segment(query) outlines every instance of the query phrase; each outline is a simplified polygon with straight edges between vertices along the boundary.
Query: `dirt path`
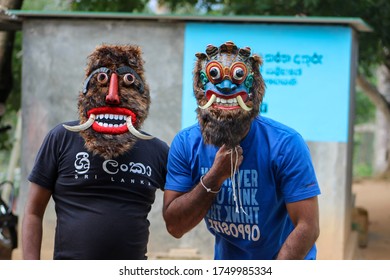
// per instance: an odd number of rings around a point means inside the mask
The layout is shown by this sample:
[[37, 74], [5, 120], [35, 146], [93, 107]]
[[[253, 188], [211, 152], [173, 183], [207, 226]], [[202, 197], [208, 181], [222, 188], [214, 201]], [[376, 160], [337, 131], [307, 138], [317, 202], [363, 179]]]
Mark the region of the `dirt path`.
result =
[[363, 180], [361, 181], [354, 182], [352, 189], [356, 196], [355, 206], [365, 208], [368, 212], [368, 219], [369, 223], [368, 230], [368, 243], [366, 248], [360, 248], [357, 255], [358, 259], [369, 260], [390, 260], [390, 182], [381, 180]]

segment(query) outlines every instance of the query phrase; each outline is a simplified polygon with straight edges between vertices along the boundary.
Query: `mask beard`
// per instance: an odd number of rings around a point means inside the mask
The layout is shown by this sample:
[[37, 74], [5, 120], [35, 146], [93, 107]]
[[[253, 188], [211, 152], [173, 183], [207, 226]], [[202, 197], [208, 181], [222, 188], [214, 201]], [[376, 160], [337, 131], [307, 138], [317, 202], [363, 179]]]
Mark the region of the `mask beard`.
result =
[[104, 159], [111, 159], [116, 157], [124, 153], [132, 148], [138, 139], [130, 133], [120, 134], [121, 135], [102, 134], [94, 132], [91, 127], [87, 130], [80, 132], [85, 141], [85, 145], [86, 149], [96, 155], [97, 154], [101, 155]]
[[198, 108], [197, 110], [198, 114], [198, 120], [200, 125], [203, 138], [205, 143], [214, 145], [220, 147], [224, 144], [229, 148], [233, 148], [238, 145], [239, 145], [240, 141], [244, 138], [249, 130], [251, 122], [253, 118], [253, 114], [248, 114], [242, 113], [237, 114], [236, 110], [232, 111], [208, 110], [202, 110]]

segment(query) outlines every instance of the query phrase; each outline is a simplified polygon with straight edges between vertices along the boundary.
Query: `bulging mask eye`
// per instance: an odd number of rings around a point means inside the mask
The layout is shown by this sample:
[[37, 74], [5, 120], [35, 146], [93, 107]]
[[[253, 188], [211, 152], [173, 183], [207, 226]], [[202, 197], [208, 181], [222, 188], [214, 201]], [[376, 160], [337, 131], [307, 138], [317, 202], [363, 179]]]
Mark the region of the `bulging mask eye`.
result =
[[245, 73], [243, 69], [239, 68], [238, 68], [234, 70], [233, 77], [234, 79], [239, 80], [243, 78]]
[[237, 84], [238, 84], [242, 83], [245, 79], [247, 75], [247, 68], [245, 64], [241, 62], [235, 62], [231, 67], [231, 77], [233, 82]]
[[222, 81], [223, 75], [223, 70], [222, 66], [219, 62], [215, 61], [211, 61], [206, 67], [206, 73], [209, 80], [214, 83], [218, 83], [218, 82]]
[[123, 76], [123, 80], [125, 84], [126, 85], [130, 85], [134, 83], [135, 79], [134, 75], [129, 73], [128, 73]]
[[220, 70], [216, 67], [212, 67], [210, 70], [210, 72], [209, 72], [211, 77], [215, 80], [219, 79], [221, 76]]
[[98, 83], [102, 85], [103, 85], [107, 84], [108, 80], [108, 75], [105, 73], [98, 73], [97, 78]]

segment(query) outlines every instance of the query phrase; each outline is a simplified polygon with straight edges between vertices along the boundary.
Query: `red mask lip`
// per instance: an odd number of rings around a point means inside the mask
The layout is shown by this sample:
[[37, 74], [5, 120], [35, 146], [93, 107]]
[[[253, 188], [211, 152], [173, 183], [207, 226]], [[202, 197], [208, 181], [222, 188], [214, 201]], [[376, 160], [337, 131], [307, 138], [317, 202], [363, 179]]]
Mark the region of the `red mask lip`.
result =
[[132, 117], [132, 121], [134, 124], [136, 117], [136, 116], [134, 112], [127, 108], [121, 107], [97, 107], [92, 109], [87, 112], [88, 119], [91, 114], [99, 115], [97, 114], [106, 114], [123, 115], [130, 116]]
[[[132, 124], [135, 125], [136, 120], [136, 116], [134, 112], [127, 108], [119, 107], [99, 107], [91, 109], [87, 113], [88, 118], [91, 114], [95, 114], [95, 120], [92, 125], [92, 129], [98, 133], [107, 134], [122, 134], [128, 132], [128, 129], [126, 124], [126, 120], [130, 115], [132, 120]], [[116, 116], [121, 116], [123, 121], [118, 127], [110, 126], [112, 127], [107, 126], [103, 126], [98, 124], [100, 115], [109, 116], [111, 115]]]

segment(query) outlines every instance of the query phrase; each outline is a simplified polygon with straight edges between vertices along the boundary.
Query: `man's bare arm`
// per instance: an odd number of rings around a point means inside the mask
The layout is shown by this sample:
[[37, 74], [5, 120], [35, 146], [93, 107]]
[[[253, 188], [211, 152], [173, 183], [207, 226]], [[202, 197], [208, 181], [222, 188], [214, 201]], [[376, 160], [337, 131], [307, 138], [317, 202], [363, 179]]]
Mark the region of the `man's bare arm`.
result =
[[319, 226], [319, 216], [318, 197], [313, 197], [308, 199], [292, 203], [287, 204], [287, 209], [292, 220], [295, 226], [295, 228], [288, 237], [282, 246], [278, 254], [277, 259], [290, 259], [299, 260], [304, 258], [312, 247], [317, 239], [320, 231]]
[[41, 244], [42, 242], [43, 225], [42, 225], [44, 213], [51, 196], [51, 191], [48, 190], [36, 184], [32, 183], [31, 182], [30, 187], [29, 194], [24, 213], [22, 227], [22, 242], [23, 258], [29, 260], [36, 260], [40, 259]]

